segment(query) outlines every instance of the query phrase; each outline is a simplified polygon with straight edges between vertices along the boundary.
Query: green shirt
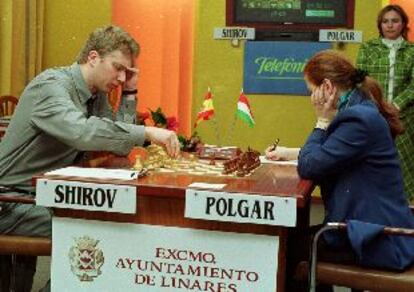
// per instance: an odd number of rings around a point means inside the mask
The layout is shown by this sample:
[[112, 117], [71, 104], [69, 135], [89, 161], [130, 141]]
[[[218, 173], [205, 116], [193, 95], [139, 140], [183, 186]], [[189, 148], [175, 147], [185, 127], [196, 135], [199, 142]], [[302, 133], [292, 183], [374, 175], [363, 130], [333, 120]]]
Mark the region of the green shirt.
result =
[[23, 189], [32, 191], [31, 180], [34, 175], [73, 164], [74, 160], [81, 151], [109, 151], [119, 155], [127, 155], [134, 146], [144, 144], [144, 127], [129, 123], [134, 121], [136, 101], [123, 98], [119, 112], [114, 118], [105, 94], [101, 93], [96, 94], [93, 105], [88, 114], [87, 101], [93, 97], [82, 75], [78, 64], [73, 64], [72, 66], [50, 69], [43, 72], [30, 82], [22, 94], [6, 133], [0, 144], [0, 185], [17, 187]]
[[[400, 108], [401, 116], [405, 129], [405, 133], [397, 138], [396, 142], [398, 149], [404, 177], [405, 190], [409, 199], [414, 199], [414, 44], [404, 41], [397, 52], [396, 56], [394, 84], [394, 93], [393, 102]], [[362, 44], [359, 50], [357, 60], [357, 67], [366, 71], [382, 85], [384, 94], [388, 93], [389, 64], [389, 48], [385, 46], [380, 38], [374, 39]]]

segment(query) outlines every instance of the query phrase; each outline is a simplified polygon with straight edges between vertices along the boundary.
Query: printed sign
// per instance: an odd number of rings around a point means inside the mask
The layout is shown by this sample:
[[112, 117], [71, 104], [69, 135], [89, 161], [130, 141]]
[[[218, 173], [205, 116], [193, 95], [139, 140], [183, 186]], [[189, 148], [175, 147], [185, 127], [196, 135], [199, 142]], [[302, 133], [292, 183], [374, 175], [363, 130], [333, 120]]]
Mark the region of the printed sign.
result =
[[325, 29], [321, 29], [320, 31], [319, 29], [319, 41], [324, 42], [342, 42], [361, 43], [362, 41], [362, 31], [350, 30]]
[[296, 215], [297, 207], [295, 198], [253, 195], [249, 194], [230, 193], [206, 191], [190, 189], [186, 189], [185, 217], [190, 218], [220, 221], [261, 224], [267, 225], [284, 226], [292, 227], [296, 226]]
[[225, 27], [221, 28], [216, 28], [214, 29], [214, 33], [213, 35], [214, 39], [251, 39], [249, 40], [255, 39], [255, 29], [253, 28], [232, 27], [231, 27]]
[[299, 42], [247, 41], [245, 46], [244, 65], [244, 80], [243, 84], [244, 92], [252, 94], [256, 93], [273, 94], [307, 95], [308, 91], [303, 78], [303, 70], [307, 61], [316, 53], [322, 50], [331, 48], [331, 43], [303, 42]]
[[83, 210], [100, 211], [121, 213], [136, 214], [136, 187], [122, 185], [100, 184], [71, 181], [39, 179], [36, 185], [36, 204], [49, 207], [74, 209]]
[[53, 217], [53, 240], [51, 280], [52, 291], [117, 291], [173, 292], [178, 291], [225, 291], [232, 292], [249, 291], [272, 292], [276, 291], [277, 283], [279, 237], [274, 236], [200, 230], [184, 228], [123, 223], [118, 223]]

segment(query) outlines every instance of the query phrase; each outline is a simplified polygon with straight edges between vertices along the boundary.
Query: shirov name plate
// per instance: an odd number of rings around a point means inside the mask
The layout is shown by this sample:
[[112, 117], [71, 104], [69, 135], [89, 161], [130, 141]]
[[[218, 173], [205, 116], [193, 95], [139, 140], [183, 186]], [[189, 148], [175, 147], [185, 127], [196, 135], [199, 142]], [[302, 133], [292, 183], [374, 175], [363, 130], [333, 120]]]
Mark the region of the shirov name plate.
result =
[[121, 185], [103, 184], [58, 180], [38, 179], [36, 187], [36, 204], [49, 207], [96, 211], [101, 211], [119, 213], [136, 214], [136, 205], [137, 199], [135, 187]]

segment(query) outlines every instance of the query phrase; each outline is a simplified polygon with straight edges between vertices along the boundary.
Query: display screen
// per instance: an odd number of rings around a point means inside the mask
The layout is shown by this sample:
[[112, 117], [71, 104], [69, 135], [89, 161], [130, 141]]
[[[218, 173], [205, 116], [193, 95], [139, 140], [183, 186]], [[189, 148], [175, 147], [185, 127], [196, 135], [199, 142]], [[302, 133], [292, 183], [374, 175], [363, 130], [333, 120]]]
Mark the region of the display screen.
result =
[[232, 11], [227, 13], [227, 17], [233, 19], [227, 19], [228, 24], [235, 25], [242, 25], [254, 27], [266, 27], [270, 28], [282, 25], [297, 25], [305, 27], [311, 25], [307, 28], [324, 27], [353, 27], [353, 20], [354, 0], [227, 0], [227, 9]]

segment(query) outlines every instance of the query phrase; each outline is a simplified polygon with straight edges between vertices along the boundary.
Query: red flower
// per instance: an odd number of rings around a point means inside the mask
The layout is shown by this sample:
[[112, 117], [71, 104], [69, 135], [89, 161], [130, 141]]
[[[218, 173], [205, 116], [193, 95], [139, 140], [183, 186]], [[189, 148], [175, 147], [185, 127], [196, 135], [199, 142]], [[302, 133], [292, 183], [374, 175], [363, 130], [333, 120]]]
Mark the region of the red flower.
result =
[[144, 122], [150, 117], [150, 113], [148, 112], [138, 112], [138, 117]]
[[167, 122], [167, 129], [170, 130], [177, 132], [178, 130], [179, 124], [176, 118], [177, 117], [168, 117], [166, 118]]

